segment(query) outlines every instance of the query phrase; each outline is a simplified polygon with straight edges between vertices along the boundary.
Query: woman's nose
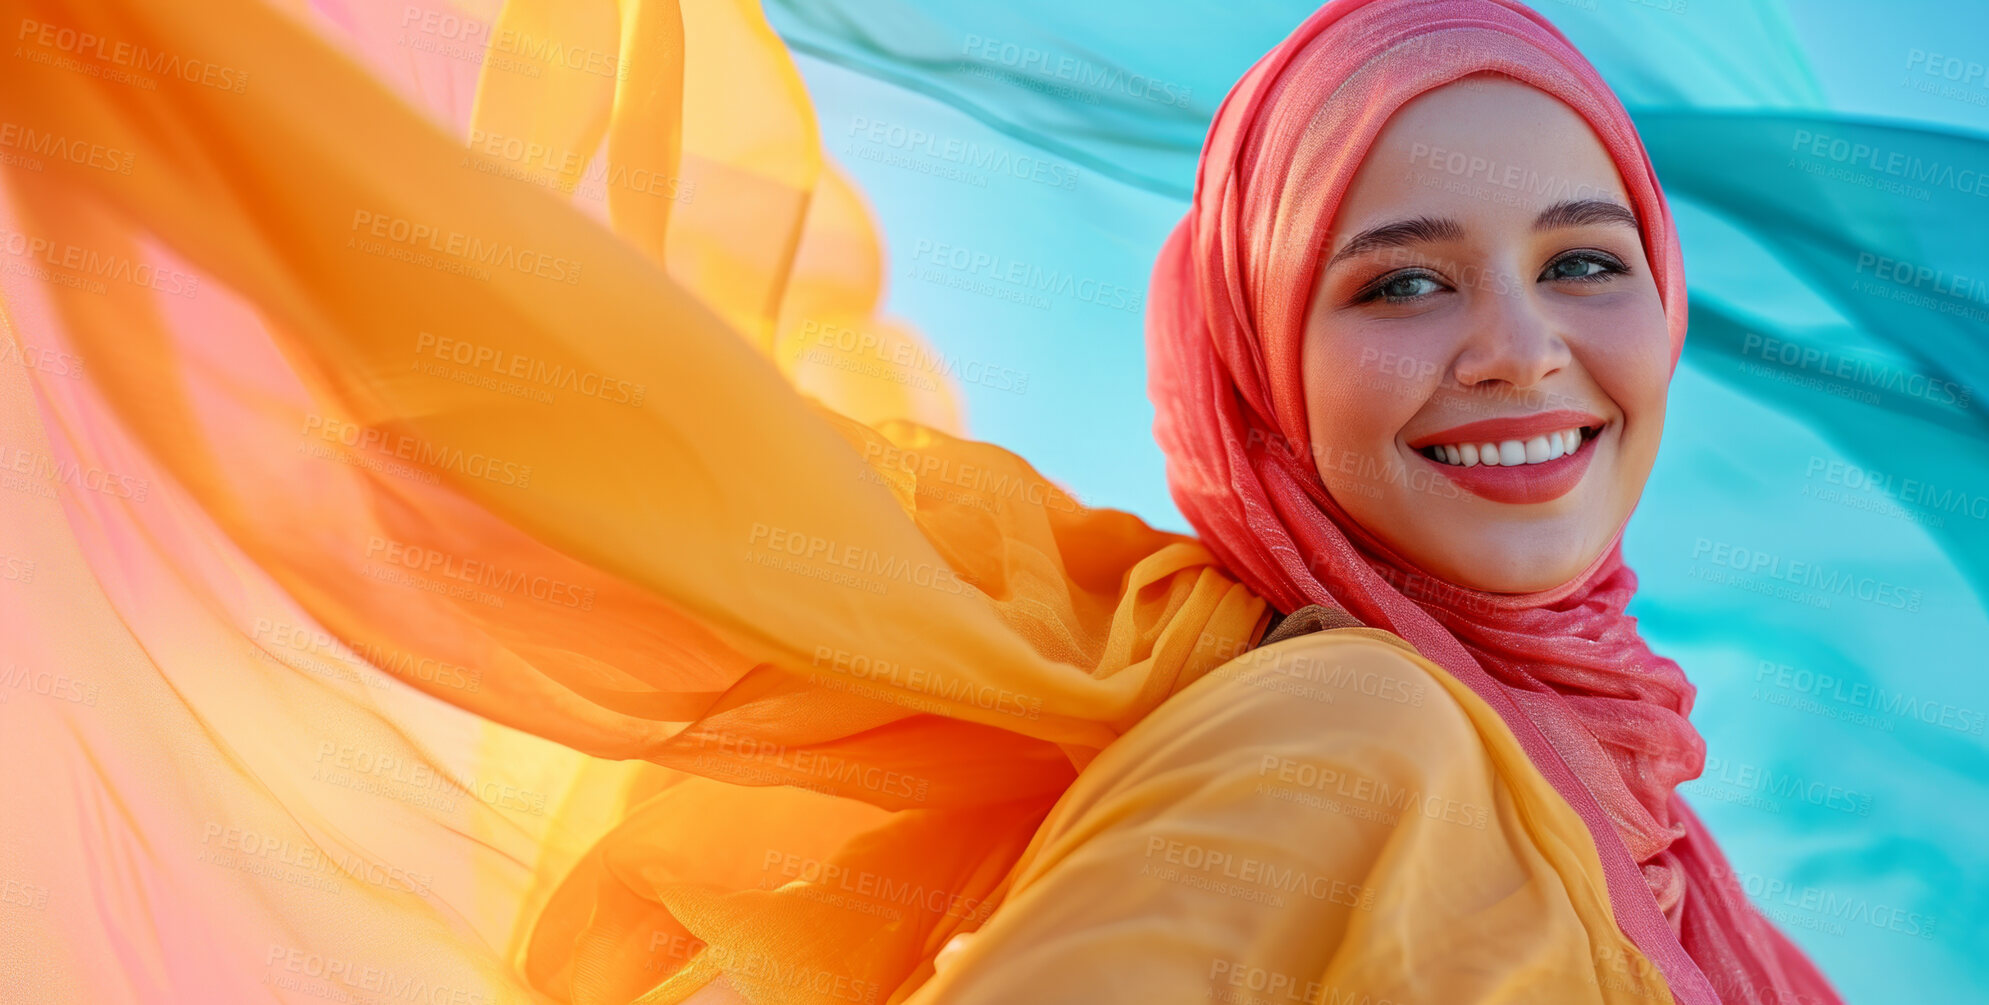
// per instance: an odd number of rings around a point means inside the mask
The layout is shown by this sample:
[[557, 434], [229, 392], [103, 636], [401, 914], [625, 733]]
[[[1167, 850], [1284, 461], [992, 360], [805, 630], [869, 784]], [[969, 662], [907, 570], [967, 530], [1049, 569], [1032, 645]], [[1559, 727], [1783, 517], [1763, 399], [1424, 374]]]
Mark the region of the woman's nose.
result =
[[1553, 319], [1548, 316], [1530, 283], [1520, 283], [1511, 288], [1484, 296], [1470, 316], [1471, 329], [1451, 368], [1459, 385], [1469, 388], [1499, 381], [1517, 388], [1529, 388], [1570, 363], [1572, 352]]

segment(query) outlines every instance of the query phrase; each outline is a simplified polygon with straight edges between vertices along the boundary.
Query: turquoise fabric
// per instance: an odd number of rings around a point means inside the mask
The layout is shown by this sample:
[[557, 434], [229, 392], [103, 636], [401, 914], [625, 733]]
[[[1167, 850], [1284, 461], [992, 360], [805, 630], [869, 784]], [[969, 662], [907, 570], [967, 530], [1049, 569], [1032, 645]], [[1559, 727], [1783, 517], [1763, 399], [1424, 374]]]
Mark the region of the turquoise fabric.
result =
[[[1664, 450], [1625, 547], [1644, 584], [1633, 607], [1654, 647], [1682, 662], [1701, 689], [1694, 718], [1712, 750], [1706, 775], [1683, 790], [1719, 836], [1754, 900], [1810, 951], [1851, 1002], [1983, 1002], [1989, 991], [1989, 674], [1985, 674], [1989, 549], [1989, 89], [1989, 13], [1973, 2], [1569, 0], [1539, 6], [1591, 58], [1634, 115], [1678, 217], [1691, 291], [1692, 330], [1673, 390]], [[1091, 503], [1127, 508], [1162, 526], [1186, 529], [1167, 496], [1145, 396], [1141, 325], [1147, 273], [1163, 235], [1183, 211], [1201, 138], [1228, 85], [1312, 9], [1307, 4], [1012, 0], [995, 6], [871, 0], [767, 0], [769, 17], [801, 58], [829, 148], [875, 202], [891, 258], [889, 305], [939, 346], [968, 403], [972, 434], [1014, 448]]]

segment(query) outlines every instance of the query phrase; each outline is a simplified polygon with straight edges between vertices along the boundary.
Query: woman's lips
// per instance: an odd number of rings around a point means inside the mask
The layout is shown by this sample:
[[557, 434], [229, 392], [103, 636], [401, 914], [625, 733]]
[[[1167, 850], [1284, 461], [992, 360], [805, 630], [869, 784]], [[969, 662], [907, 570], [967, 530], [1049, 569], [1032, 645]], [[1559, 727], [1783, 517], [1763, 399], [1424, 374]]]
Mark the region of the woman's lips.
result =
[[1584, 436], [1575, 452], [1550, 461], [1530, 464], [1490, 466], [1482, 464], [1468, 467], [1442, 463], [1412, 450], [1419, 461], [1436, 469], [1445, 477], [1465, 490], [1491, 501], [1510, 504], [1528, 504], [1548, 502], [1567, 494], [1580, 482], [1595, 452], [1597, 441], [1609, 430], [1607, 426], [1592, 435]]

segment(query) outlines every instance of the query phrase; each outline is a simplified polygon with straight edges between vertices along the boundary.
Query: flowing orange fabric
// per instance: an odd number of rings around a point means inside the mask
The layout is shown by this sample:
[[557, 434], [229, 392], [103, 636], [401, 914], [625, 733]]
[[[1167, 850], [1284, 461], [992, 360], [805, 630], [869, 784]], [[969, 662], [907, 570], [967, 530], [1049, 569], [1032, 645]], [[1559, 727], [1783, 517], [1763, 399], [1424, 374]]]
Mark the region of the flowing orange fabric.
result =
[[[1685, 277], [1671, 214], [1634, 125], [1594, 69], [1546, 19], [1511, 0], [1346, 0], [1325, 5], [1247, 73], [1222, 103], [1203, 150], [1193, 206], [1169, 239], [1155, 268], [1149, 320], [1150, 386], [1174, 499], [1224, 566], [1283, 611], [1318, 602], [1344, 608], [1367, 624], [1395, 631], [1498, 709], [1545, 774], [1586, 820], [1604, 857], [1621, 926], [1661, 966], [1682, 1002], [1837, 1001], [1827, 982], [1797, 948], [1745, 900], [1721, 851], [1673, 790], [1703, 770], [1705, 744], [1688, 720], [1694, 689], [1677, 663], [1650, 652], [1625, 609], [1637, 586], [1615, 539], [1582, 574], [1554, 589], [1527, 595], [1492, 594], [1460, 587], [1417, 568], [1346, 514], [1318, 477], [1300, 366], [1306, 311], [1342, 197], [1389, 116], [1416, 96], [1474, 74], [1500, 74], [1550, 94], [1584, 117], [1613, 159], [1636, 214], [1667, 317], [1674, 368], [1686, 333]], [[1386, 479], [1411, 477], [1399, 464], [1383, 461]]]
[[[49, 700], [10, 707], [6, 752], [47, 770], [9, 801], [10, 870], [46, 897], [15, 945], [47, 961], [31, 992], [66, 1001], [315, 1000], [338, 992], [438, 1000], [679, 1001], [722, 971], [756, 1001], [890, 1000], [917, 984], [940, 944], [998, 903], [1006, 871], [1056, 797], [1098, 749], [1259, 630], [1267, 611], [1191, 540], [1078, 504], [1005, 450], [948, 436], [958, 406], [891, 375], [915, 335], [875, 317], [879, 253], [857, 198], [821, 161], [794, 69], [750, 3], [517, 3], [501, 11], [377, 4], [281, 10], [242, 0], [187, 11], [134, 2], [8, 4], [16, 52], [0, 66], [12, 135], [52, 157], [8, 160], [6, 323], [24, 359], [81, 361], [82, 369], [8, 368], [8, 548], [34, 578], [4, 609], [4, 659]], [[885, 872], [920, 896], [895, 914], [853, 912], [820, 899], [822, 873]]]

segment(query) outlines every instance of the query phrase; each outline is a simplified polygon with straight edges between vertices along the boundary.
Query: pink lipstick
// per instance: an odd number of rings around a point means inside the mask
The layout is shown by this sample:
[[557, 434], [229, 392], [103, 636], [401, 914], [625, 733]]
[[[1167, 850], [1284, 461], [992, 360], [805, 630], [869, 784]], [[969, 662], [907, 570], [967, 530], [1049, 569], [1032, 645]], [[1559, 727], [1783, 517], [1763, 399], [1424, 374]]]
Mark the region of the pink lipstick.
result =
[[1526, 415], [1476, 421], [1414, 438], [1408, 446], [1455, 484], [1485, 499], [1510, 504], [1544, 503], [1565, 495], [1580, 482], [1595, 451], [1589, 444], [1607, 428], [1604, 419], [1584, 411], [1563, 409]]

